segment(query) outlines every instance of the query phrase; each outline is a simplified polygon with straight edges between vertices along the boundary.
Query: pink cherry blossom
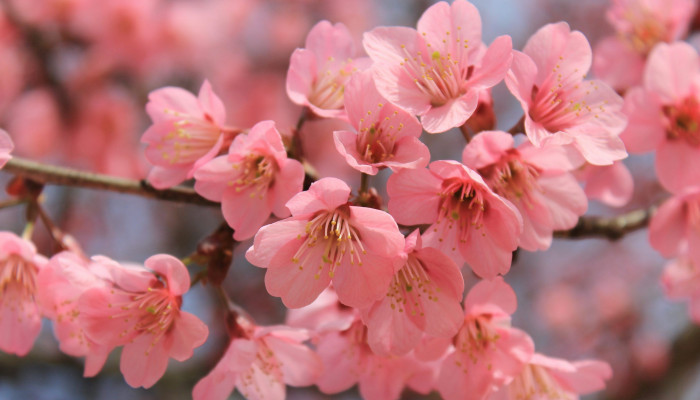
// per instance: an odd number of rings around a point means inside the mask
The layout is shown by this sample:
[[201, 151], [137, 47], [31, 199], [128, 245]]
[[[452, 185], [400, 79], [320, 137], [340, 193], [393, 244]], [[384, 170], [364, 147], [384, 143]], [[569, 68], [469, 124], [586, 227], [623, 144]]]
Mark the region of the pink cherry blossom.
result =
[[345, 87], [351, 77], [356, 71], [365, 69], [369, 64], [369, 60], [365, 58], [353, 59], [356, 55], [355, 44], [350, 33], [344, 25], [339, 23], [334, 25], [327, 21], [321, 21], [312, 28], [307, 37], [304, 49], [296, 49], [292, 55], [287, 76], [287, 93], [291, 100], [296, 104], [309, 107], [316, 115], [333, 118], [343, 117], [345, 113], [343, 108]]
[[436, 388], [445, 400], [462, 399], [483, 399], [491, 390], [492, 386], [499, 386], [508, 382], [520, 372], [534, 352], [534, 344], [528, 335], [523, 331], [510, 327], [510, 315], [515, 312], [517, 305], [516, 296], [512, 289], [500, 276], [490, 281], [482, 280], [469, 291], [465, 300], [465, 317], [461, 328], [453, 340], [454, 350], [443, 362]]
[[336, 293], [332, 286], [328, 286], [310, 305], [301, 308], [287, 310], [286, 324], [290, 326], [302, 328], [310, 330], [314, 334], [323, 333], [329, 331], [342, 331], [347, 329], [356, 321], [359, 316], [359, 310], [342, 305], [339, 301]]
[[573, 175], [565, 171], [564, 167], [567, 163], [566, 154], [559, 148], [537, 148], [526, 142], [515, 150], [513, 136], [503, 131], [485, 131], [475, 136], [463, 150], [462, 160], [465, 165], [478, 171], [490, 188], [497, 194], [511, 201], [521, 214], [523, 221], [523, 229], [519, 245], [523, 249], [531, 251], [548, 249], [551, 244], [553, 231], [569, 229], [575, 226], [578, 221], [578, 217], [584, 214], [587, 208], [586, 197]]
[[46, 258], [36, 252], [36, 248], [32, 242], [21, 238], [10, 232], [2, 231], [0, 235], [0, 350], [20, 356], [26, 355], [31, 349], [39, 333], [41, 326], [41, 317], [36, 298], [39, 288], [36, 281], [37, 275], [47, 262]]
[[211, 372], [196, 384], [193, 391], [194, 400], [226, 400], [236, 387], [247, 400], [284, 400], [286, 391], [285, 384], [293, 386], [308, 386], [313, 384], [320, 374], [322, 367], [319, 357], [302, 342], [308, 339], [308, 334], [303, 330], [281, 326], [251, 327], [246, 337], [233, 338], [224, 355]]
[[422, 241], [418, 229], [407, 237], [405, 250], [407, 257], [404, 264], [394, 277], [385, 297], [363, 311], [363, 319], [367, 325], [367, 341], [373, 352], [378, 355], [404, 355], [417, 346], [424, 332], [431, 336], [447, 338], [453, 337], [463, 322], [463, 314], [460, 303], [463, 296], [464, 282], [460, 269], [451, 259], [436, 249], [422, 246]]
[[246, 254], [246, 258], [254, 265], [267, 269], [265, 277], [266, 288], [271, 295], [281, 297], [284, 304], [290, 308], [298, 308], [309, 304], [332, 282], [341, 302], [347, 305], [360, 308], [368, 306], [385, 294], [400, 261], [405, 241], [394, 220], [389, 214], [379, 210], [354, 206], [349, 204], [350, 189], [344, 182], [334, 178], [324, 178], [312, 184], [308, 191], [297, 194], [287, 204], [293, 217], [262, 227], [255, 237], [254, 244]]
[[627, 156], [624, 145], [619, 136], [627, 121], [622, 111], [622, 99], [605, 83], [595, 80], [583, 80], [591, 65], [591, 51], [588, 41], [580, 31], [570, 31], [568, 24], [562, 22], [544, 26], [529, 39], [522, 53], [515, 52], [511, 69], [506, 78], [507, 87], [523, 106], [525, 132], [532, 143], [537, 147], [560, 145], [569, 147], [591, 164], [608, 165]]
[[659, 180], [663, 186], [677, 194], [686, 187], [700, 184], [700, 57], [695, 49], [686, 43], [678, 42], [670, 45], [664, 43], [658, 44], [649, 56], [645, 70], [643, 86], [632, 89], [625, 96], [625, 112], [629, 118], [629, 124], [621, 136], [630, 152], [641, 153], [656, 150], [656, 169]]
[[649, 225], [649, 236], [650, 244], [665, 257], [675, 257], [685, 253], [695, 264], [700, 265], [700, 187], [688, 189], [681, 194], [673, 197], [664, 202], [653, 216]]
[[390, 103], [379, 94], [369, 71], [365, 71], [356, 74], [348, 83], [345, 94], [345, 105], [349, 119], [356, 131], [335, 131], [334, 136], [337, 150], [345, 159], [350, 166], [366, 174], [376, 175], [379, 169], [388, 167], [395, 171], [401, 168], [424, 168], [430, 159], [429, 149], [418, 138], [423, 131], [417, 119], [401, 109]]
[[668, 298], [676, 300], [685, 300], [689, 302], [689, 314], [694, 322], [700, 323], [700, 264], [694, 261], [686, 255], [682, 255], [678, 258], [673, 260], [666, 264], [661, 280], [665, 292]]
[[149, 388], [157, 382], [165, 372], [170, 357], [182, 362], [191, 357], [195, 348], [203, 344], [208, 335], [208, 327], [194, 315], [181, 310], [182, 295], [189, 290], [190, 282], [188, 271], [180, 260], [168, 255], [153, 255], [144, 262], [147, 269], [118, 264], [105, 258], [101, 259], [107, 273], [106, 280], [109, 285], [105, 287], [94, 287], [85, 291], [78, 300], [79, 319], [87, 337], [100, 345], [111, 347], [122, 346], [120, 368], [129, 386]]
[[12, 158], [11, 153], [13, 151], [14, 147], [13, 141], [12, 141], [10, 136], [4, 130], [0, 129], [0, 169]]
[[627, 204], [631, 199], [634, 193], [634, 181], [630, 171], [622, 161], [616, 161], [612, 165], [600, 166], [590, 164], [586, 164], [574, 172], [575, 177], [584, 184], [584, 191], [588, 199], [597, 200], [611, 207], [621, 207]]
[[379, 27], [365, 34], [363, 42], [365, 49], [374, 62], [372, 69], [379, 92], [390, 101], [412, 113], [420, 116], [424, 129], [431, 133], [439, 133], [464, 124], [476, 110], [480, 92], [497, 84], [504, 78], [512, 60], [512, 44], [509, 36], [498, 37], [486, 51], [481, 39], [481, 20], [478, 10], [470, 3], [464, 0], [457, 0], [450, 5], [442, 1], [427, 9], [418, 21], [417, 30], [404, 27]]
[[195, 174], [195, 189], [199, 194], [208, 199], [221, 202], [224, 218], [234, 230], [234, 238], [240, 241], [252, 237], [269, 217], [271, 212], [281, 218], [290, 216], [285, 204], [291, 197], [301, 191], [304, 178], [304, 169], [298, 161], [288, 158], [280, 135], [272, 121], [264, 121], [255, 125], [247, 135], [243, 134], [237, 136], [232, 143], [227, 156], [217, 157], [198, 168]]
[[112, 347], [98, 344], [87, 337], [80, 323], [79, 316], [78, 300], [82, 293], [89, 289], [99, 287], [107, 287], [107, 283], [96, 274], [94, 270], [102, 267], [98, 264], [113, 262], [105, 258], [97, 257], [91, 262], [74, 253], [68, 252], [62, 252], [52, 257], [46, 266], [42, 268], [37, 278], [37, 284], [41, 289], [37, 295], [43, 315], [53, 320], [54, 332], [59, 342], [59, 346], [62, 352], [75, 357], [86, 356], [84, 374], [85, 378], [95, 376], [102, 368]]
[[578, 400], [580, 395], [595, 392], [605, 388], [605, 381], [612, 377], [612, 369], [607, 363], [596, 360], [588, 360], [572, 362], [561, 359], [552, 358], [536, 353], [531, 358], [520, 374], [509, 384], [486, 398], [490, 400], [500, 400], [541, 399], [557, 399]]
[[388, 205], [389, 211], [399, 223], [406, 225], [432, 224], [423, 236], [426, 246], [433, 247], [443, 251], [461, 266], [465, 260], [477, 275], [486, 278], [491, 278], [509, 271], [513, 252], [517, 248], [519, 238], [523, 230], [523, 221], [517, 209], [508, 201], [493, 192], [486, 184], [477, 172], [455, 161], [435, 161], [429, 165], [429, 169], [403, 170], [391, 176], [387, 184], [387, 190], [390, 197]]
[[147, 144], [146, 157], [154, 166], [149, 175], [148, 179], [153, 186], [160, 189], [173, 186], [187, 179], [192, 178], [196, 169], [216, 156], [228, 145], [236, 132], [225, 126], [226, 115], [223, 103], [213, 91], [209, 82], [205, 80], [197, 97], [184, 89], [173, 87], [162, 88], [150, 93], [146, 109], [154, 124], [143, 135], [142, 142]]

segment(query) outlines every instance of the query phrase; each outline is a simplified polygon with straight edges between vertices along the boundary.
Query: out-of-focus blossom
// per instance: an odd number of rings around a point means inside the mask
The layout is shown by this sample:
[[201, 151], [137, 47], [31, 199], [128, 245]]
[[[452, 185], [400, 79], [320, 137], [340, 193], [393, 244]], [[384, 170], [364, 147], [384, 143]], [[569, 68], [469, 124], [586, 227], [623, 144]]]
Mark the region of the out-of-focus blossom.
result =
[[656, 150], [656, 170], [660, 183], [671, 192], [678, 193], [687, 187], [700, 184], [700, 57], [695, 49], [686, 43], [679, 42], [669, 45], [662, 42], [650, 53], [644, 73], [643, 87], [635, 87], [626, 94], [624, 111], [629, 116], [629, 124], [621, 136], [630, 152], [641, 153]]
[[567, 161], [566, 153], [559, 148], [537, 148], [526, 142], [515, 150], [513, 136], [503, 131], [485, 131], [474, 137], [465, 148], [462, 155], [462, 160], [465, 165], [477, 171], [494, 192], [512, 202], [521, 214], [523, 221], [523, 229], [519, 244], [521, 248], [531, 251], [548, 249], [551, 244], [553, 231], [569, 229], [576, 225], [579, 216], [583, 215], [587, 208], [586, 197], [573, 175], [566, 171]]
[[20, 356], [26, 355], [31, 349], [39, 333], [41, 326], [41, 317], [37, 302], [37, 292], [42, 289], [37, 285], [37, 275], [47, 262], [46, 258], [36, 252], [36, 248], [33, 243], [21, 238], [10, 232], [2, 231], [0, 235], [0, 350]]
[[463, 323], [463, 314], [460, 304], [463, 296], [464, 282], [460, 269], [450, 258], [434, 248], [423, 247], [418, 229], [406, 237], [406, 249], [407, 257], [405, 263], [395, 275], [385, 297], [363, 312], [363, 318], [367, 326], [367, 341], [373, 352], [379, 355], [404, 355], [417, 346], [424, 332], [434, 337], [452, 338]]
[[281, 218], [290, 216], [285, 204], [290, 198], [302, 190], [304, 175], [303, 167], [298, 161], [288, 158], [280, 135], [272, 121], [264, 121], [255, 125], [247, 135], [241, 134], [236, 137], [230, 147], [228, 155], [215, 158], [198, 168], [195, 173], [195, 190], [201, 195], [208, 199], [221, 202], [224, 218], [234, 230], [234, 238], [240, 241], [252, 237], [269, 217], [271, 212]]
[[355, 43], [346, 27], [341, 24], [332, 25], [329, 21], [321, 21], [312, 28], [307, 37], [304, 49], [296, 49], [292, 55], [287, 76], [287, 94], [294, 103], [308, 107], [317, 115], [331, 118], [344, 116], [345, 112], [343, 108], [345, 87], [351, 77], [356, 71], [365, 69], [369, 64], [369, 60], [365, 58], [353, 59], [356, 55]]
[[[15, 153], [20, 156], [41, 159], [61, 154], [65, 149], [62, 137], [63, 128], [59, 109], [55, 99], [50, 90], [42, 88], [27, 91], [16, 97], [8, 111], [7, 122], [7, 130], [13, 133], [16, 149]], [[134, 146], [129, 149], [134, 153]], [[102, 158], [109, 154], [101, 154]], [[127, 115], [125, 119], [131, 119]], [[129, 132], [132, 136], [134, 132]]]
[[597, 165], [608, 165], [627, 156], [624, 145], [619, 136], [627, 121], [621, 110], [623, 101], [609, 86], [601, 81], [583, 79], [591, 64], [591, 51], [588, 41], [580, 31], [570, 31], [568, 24], [563, 22], [544, 26], [529, 39], [522, 53], [515, 52], [511, 69], [506, 78], [507, 87], [523, 106], [525, 134], [536, 147], [555, 146], [566, 146], [590, 163]]
[[183, 361], [191, 357], [195, 348], [203, 344], [208, 335], [208, 327], [193, 314], [181, 310], [182, 295], [189, 290], [190, 282], [188, 271], [181, 261], [169, 255], [155, 255], [144, 261], [147, 269], [122, 265], [103, 257], [99, 260], [103, 266], [107, 285], [86, 290], [78, 299], [79, 320], [87, 337], [101, 345], [111, 347], [122, 346], [120, 369], [129, 386], [149, 388], [159, 380], [166, 371], [169, 358]]
[[432, 224], [423, 236], [426, 246], [435, 247], [451, 257], [460, 266], [466, 261], [477, 275], [484, 278], [491, 278], [509, 272], [513, 251], [517, 249], [519, 238], [523, 230], [523, 222], [519, 212], [511, 203], [493, 192], [486, 184], [477, 172], [455, 161], [441, 161], [430, 163], [429, 169], [403, 170], [391, 176], [387, 184], [387, 190], [390, 197], [388, 207], [389, 211], [399, 223], [407, 225]]
[[700, 187], [688, 189], [682, 193], [671, 198], [664, 202], [653, 216], [649, 225], [649, 240], [651, 245], [665, 257], [676, 257], [685, 253], [696, 265], [700, 265]]
[[593, 66], [593, 73], [617, 90], [624, 90], [641, 83], [646, 59], [656, 44], [663, 42], [669, 43], [681, 39], [686, 34], [692, 18], [695, 13], [696, 1], [692, 0], [614, 0], [606, 15], [608, 19], [615, 29], [617, 35], [605, 38], [595, 46]]
[[10, 136], [4, 130], [0, 129], [0, 169], [12, 158], [11, 153], [14, 149], [14, 145], [12, 140]]
[[369, 71], [356, 73], [347, 86], [345, 96], [345, 105], [349, 120], [357, 132], [345, 131], [336, 131], [334, 135], [336, 147], [350, 166], [366, 174], [376, 175], [379, 169], [388, 167], [395, 171], [404, 168], [424, 168], [430, 160], [429, 150], [418, 138], [423, 130], [416, 118], [390, 103], [379, 94]]
[[299, 308], [309, 304], [332, 282], [341, 302], [352, 307], [362, 308], [370, 305], [385, 294], [401, 259], [405, 241], [394, 220], [389, 214], [379, 210], [354, 206], [349, 204], [350, 188], [343, 182], [334, 178], [324, 178], [312, 184], [308, 191], [297, 194], [287, 204], [293, 217], [262, 227], [255, 237], [254, 243], [245, 256], [252, 264], [267, 269], [265, 280], [267, 290], [271, 295], [281, 297], [284, 304], [290, 308]]
[[147, 144], [146, 157], [154, 166], [148, 177], [152, 185], [157, 188], [168, 188], [193, 177], [196, 169], [212, 159], [233, 140], [235, 133], [224, 126], [226, 115], [223, 103], [213, 91], [209, 82], [205, 80], [197, 97], [184, 89], [173, 87], [161, 88], [149, 94], [149, 100], [146, 109], [154, 124], [143, 134], [142, 141]]
[[670, 299], [679, 300], [686, 300], [689, 304], [689, 314], [694, 322], [700, 324], [700, 264], [684, 254], [679, 257], [669, 262], [665, 268], [661, 280], [666, 294]]
[[634, 193], [634, 181], [631, 173], [622, 161], [616, 161], [612, 165], [600, 166], [589, 164], [585, 164], [580, 168], [574, 171], [574, 174], [579, 181], [583, 183], [586, 197], [592, 200], [597, 200], [611, 207], [621, 207], [627, 204], [631, 199]]
[[360, 182], [360, 174], [339, 156], [335, 145], [334, 134], [335, 131], [352, 131], [353, 127], [346, 121], [338, 119], [323, 118], [325, 119], [313, 119], [305, 122], [301, 129], [298, 133], [302, 151], [302, 156], [305, 162], [312, 167], [319, 178], [332, 177], [338, 178], [344, 181], [351, 187], [358, 187]]
[[477, 109], [480, 92], [497, 84], [504, 78], [512, 60], [512, 44], [510, 36], [500, 36], [486, 50], [481, 38], [481, 19], [478, 11], [469, 1], [457, 0], [451, 5], [442, 1], [427, 9], [418, 21], [417, 30], [405, 27], [379, 27], [365, 34], [363, 42], [365, 49], [374, 62], [372, 69], [379, 92], [390, 101], [415, 115], [421, 116], [421, 122], [425, 130], [431, 133], [439, 133], [464, 124]]

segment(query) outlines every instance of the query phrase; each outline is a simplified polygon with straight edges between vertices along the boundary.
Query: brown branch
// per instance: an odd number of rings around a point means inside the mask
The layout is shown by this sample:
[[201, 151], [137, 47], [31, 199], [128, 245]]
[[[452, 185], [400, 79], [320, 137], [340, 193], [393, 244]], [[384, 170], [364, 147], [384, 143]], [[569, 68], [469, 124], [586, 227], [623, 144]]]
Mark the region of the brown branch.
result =
[[174, 202], [194, 204], [208, 206], [219, 206], [219, 204], [208, 200], [200, 196], [192, 188], [178, 187], [162, 190], [155, 189], [145, 181], [141, 181], [82, 171], [74, 169], [49, 165], [14, 157], [3, 167], [2, 171], [14, 174], [44, 184], [50, 184], [94, 189], [141, 196], [143, 197]]
[[657, 207], [652, 206], [646, 209], [635, 210], [616, 217], [608, 218], [592, 216], [579, 218], [577, 225], [572, 229], [564, 231], [555, 231], [553, 236], [556, 238], [563, 238], [572, 239], [596, 237], [606, 238], [610, 240], [616, 240], [633, 231], [644, 228], [648, 225], [650, 219]]

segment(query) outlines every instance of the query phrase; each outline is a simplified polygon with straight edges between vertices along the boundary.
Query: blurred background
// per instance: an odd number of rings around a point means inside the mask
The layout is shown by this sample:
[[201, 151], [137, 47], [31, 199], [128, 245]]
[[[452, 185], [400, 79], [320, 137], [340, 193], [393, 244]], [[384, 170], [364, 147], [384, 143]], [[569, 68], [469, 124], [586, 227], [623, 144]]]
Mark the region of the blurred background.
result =
[[[149, 124], [144, 108], [149, 91], [165, 86], [179, 86], [195, 92], [206, 78], [227, 107], [228, 124], [246, 129], [262, 119], [273, 119], [282, 133], [291, 132], [302, 110], [289, 101], [285, 92], [286, 71], [292, 50], [303, 45], [309, 29], [321, 19], [344, 23], [356, 37], [359, 52], [362, 33], [380, 25], [413, 25], [432, 1], [410, 0], [0, 0], [0, 126], [12, 135], [18, 157], [136, 179], [145, 178], [148, 168], [138, 139]], [[557, 240], [549, 251], [538, 253], [521, 252], [506, 279], [518, 293], [519, 308], [513, 323], [531, 334], [540, 353], [569, 359], [600, 358], [610, 363], [615, 373], [607, 392], [590, 398], [609, 399], [699, 399], [700, 390], [700, 334], [689, 325], [685, 305], [666, 301], [658, 281], [665, 261], [648, 245], [646, 229], [614, 242], [598, 239], [569, 241]], [[175, 204], [91, 190], [48, 187], [44, 192], [47, 210], [60, 227], [75, 237], [88, 255], [103, 254], [118, 260], [141, 262], [157, 252], [183, 257], [191, 253], [201, 239], [216, 229], [222, 220], [219, 209]], [[127, 387], [118, 369], [118, 350], [97, 378], [82, 379], [82, 362], [60, 354], [48, 322], [30, 355], [21, 358], [0, 353], [0, 399], [189, 399], [193, 385], [213, 367], [225, 347], [226, 337], [218, 301], [207, 287], [197, 286], [185, 298], [185, 308], [201, 317], [210, 327], [210, 339], [184, 364], [172, 360], [166, 376], [148, 392]], [[521, 49], [531, 34], [546, 23], [564, 20], [594, 43], [613, 31], [604, 18], [607, 0], [472, 0], [481, 13], [485, 43], [505, 34], [512, 36], [514, 48]], [[282, 302], [266, 294], [262, 270], [251, 266], [241, 256], [251, 243], [240, 243], [225, 285], [228, 293], [261, 324], [276, 324], [284, 321]], [[588, 214], [610, 216], [650, 205], [663, 198], [650, 156], [634, 156], [625, 161], [635, 177], [635, 196], [627, 207], [615, 210], [591, 201]], [[433, 159], [459, 159], [465, 141], [458, 132], [422, 138], [429, 144]], [[509, 129], [523, 112], [502, 83], [493, 90], [499, 129]], [[0, 227], [20, 233], [25, 220], [21, 208], [0, 209]], [[289, 389], [290, 399], [330, 399], [312, 389]], [[41, 227], [34, 236], [41, 251], [50, 256], [53, 243]], [[359, 395], [353, 390], [332, 398], [355, 399]], [[0, 173], [0, 183], [5, 185], [11, 176]], [[468, 288], [477, 278], [466, 276]], [[407, 392], [404, 398], [424, 398]], [[372, 183], [381, 188], [381, 177]]]

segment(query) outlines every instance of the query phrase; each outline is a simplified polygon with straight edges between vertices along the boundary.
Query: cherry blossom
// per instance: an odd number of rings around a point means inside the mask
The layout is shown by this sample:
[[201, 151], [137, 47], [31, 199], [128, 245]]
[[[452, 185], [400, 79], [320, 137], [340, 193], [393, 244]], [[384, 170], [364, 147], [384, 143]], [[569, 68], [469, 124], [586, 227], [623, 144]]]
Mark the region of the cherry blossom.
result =
[[290, 216], [285, 204], [292, 196], [301, 191], [304, 178], [304, 169], [298, 161], [288, 158], [280, 135], [272, 121], [264, 121], [255, 125], [248, 134], [239, 134], [231, 145], [228, 155], [217, 157], [198, 168], [195, 174], [195, 189], [199, 194], [208, 199], [221, 202], [224, 218], [234, 230], [234, 238], [239, 241], [252, 237], [269, 217], [271, 212], [281, 218]]
[[634, 193], [634, 182], [630, 171], [622, 161], [616, 161], [612, 165], [600, 166], [590, 164], [586, 164], [573, 172], [576, 177], [584, 186], [584, 191], [588, 199], [597, 200], [611, 207], [621, 207], [629, 203]]
[[267, 269], [265, 277], [266, 288], [271, 295], [280, 297], [288, 308], [298, 308], [309, 304], [332, 282], [341, 302], [352, 307], [366, 307], [384, 295], [398, 266], [405, 242], [393, 218], [383, 211], [349, 205], [350, 189], [344, 182], [334, 178], [324, 178], [312, 184], [308, 191], [297, 194], [287, 204], [293, 217], [262, 227], [255, 237], [254, 244], [246, 254], [246, 258], [254, 265]]
[[478, 10], [470, 3], [464, 0], [457, 0], [450, 5], [445, 2], [439, 2], [427, 9], [417, 23], [417, 30], [404, 27], [379, 27], [365, 34], [363, 41], [365, 49], [374, 62], [372, 69], [379, 92], [388, 100], [415, 115], [419, 115], [424, 129], [431, 133], [439, 133], [464, 124], [476, 110], [480, 92], [497, 84], [504, 78], [512, 60], [512, 45], [510, 36], [499, 36], [486, 51], [481, 39], [481, 20]]
[[14, 147], [13, 141], [9, 135], [4, 130], [0, 129], [0, 168], [2, 168], [12, 157], [10, 153], [13, 151]]
[[0, 231], [0, 350], [20, 356], [26, 355], [31, 349], [39, 333], [41, 326], [41, 320], [40, 311], [37, 305], [37, 293], [39, 289], [37, 282], [37, 275], [47, 262], [46, 258], [37, 253], [35, 245], [31, 242], [21, 238], [10, 232]]
[[486, 184], [478, 173], [458, 162], [441, 160], [433, 162], [429, 165], [429, 169], [403, 170], [391, 176], [387, 184], [387, 190], [390, 197], [388, 207], [389, 211], [399, 223], [408, 225], [431, 224], [422, 238], [426, 246], [436, 248], [446, 253], [460, 266], [466, 261], [477, 275], [484, 278], [491, 278], [509, 271], [513, 252], [517, 247], [519, 238], [523, 230], [523, 219], [513, 204], [493, 192]]
[[667, 297], [674, 300], [686, 300], [689, 304], [689, 315], [694, 322], [700, 323], [700, 271], [699, 264], [684, 254], [666, 264], [661, 280], [663, 287]]
[[511, 70], [506, 77], [507, 87], [523, 106], [525, 132], [532, 143], [537, 147], [557, 145], [569, 147], [591, 164], [608, 165], [627, 156], [623, 143], [618, 136], [625, 127], [626, 119], [622, 111], [622, 99], [605, 83], [595, 80], [583, 80], [591, 65], [591, 51], [588, 41], [582, 33], [577, 31], [571, 32], [568, 24], [562, 22], [543, 26], [529, 39], [522, 53], [515, 52]]
[[159, 380], [165, 372], [170, 357], [182, 362], [191, 357], [195, 348], [203, 344], [208, 335], [208, 328], [195, 315], [181, 310], [182, 295], [189, 290], [190, 282], [186, 267], [177, 259], [168, 255], [155, 255], [145, 261], [146, 269], [133, 266], [127, 266], [101, 259], [105, 266], [107, 286], [93, 287], [82, 294], [78, 301], [78, 307], [80, 322], [87, 337], [100, 345], [112, 347], [123, 346], [120, 365], [121, 372], [130, 386], [149, 388]]
[[662, 204], [652, 218], [649, 225], [649, 240], [651, 245], [665, 257], [675, 257], [685, 253], [695, 264], [700, 264], [700, 187], [688, 189], [682, 193], [669, 199]]

